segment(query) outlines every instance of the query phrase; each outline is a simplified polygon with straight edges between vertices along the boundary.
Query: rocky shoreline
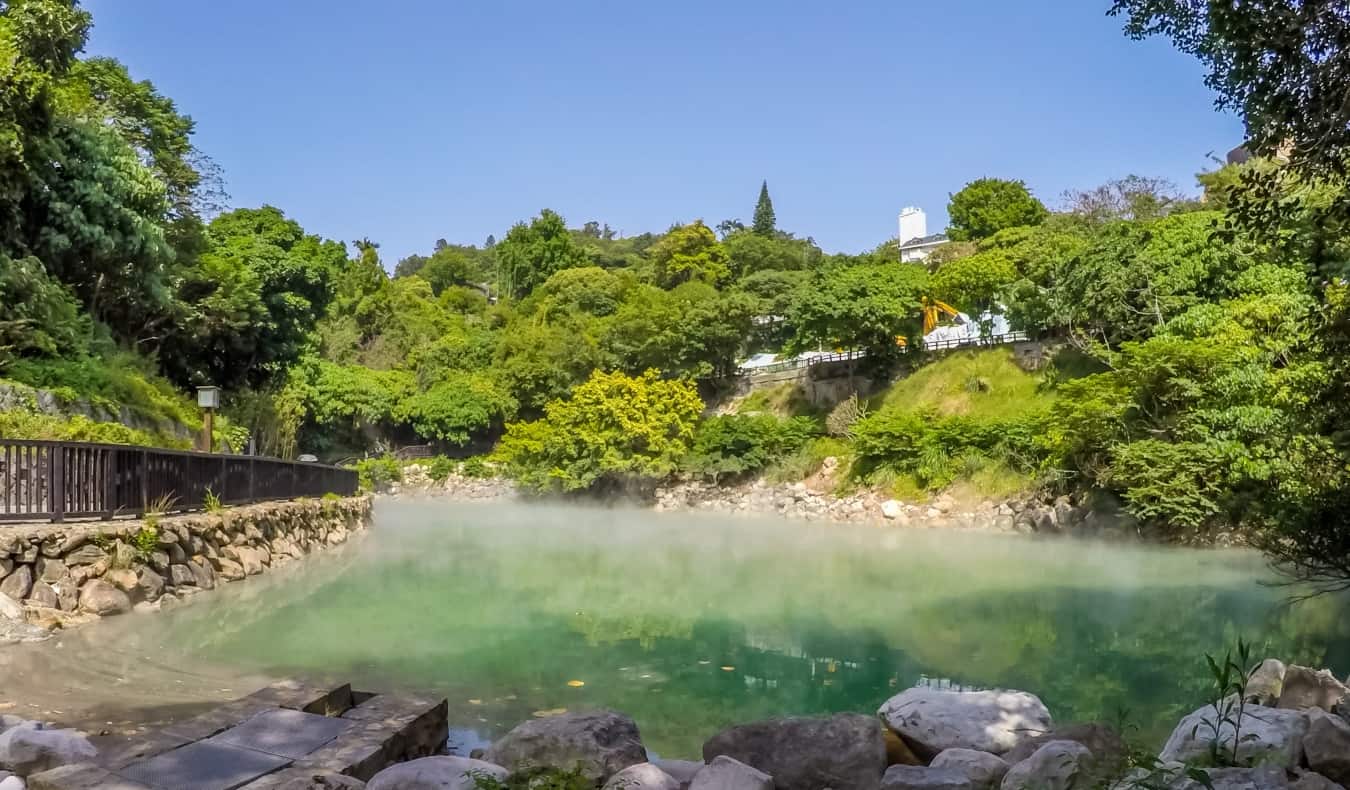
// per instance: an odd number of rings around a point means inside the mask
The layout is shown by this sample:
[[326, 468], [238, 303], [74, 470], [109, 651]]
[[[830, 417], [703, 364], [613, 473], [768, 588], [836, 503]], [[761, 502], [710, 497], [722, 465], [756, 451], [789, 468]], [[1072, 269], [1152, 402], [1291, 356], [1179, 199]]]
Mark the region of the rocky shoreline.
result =
[[123, 521], [16, 525], [0, 528], [0, 644], [45, 639], [54, 631], [137, 610], [153, 610], [177, 604], [187, 597], [215, 588], [218, 583], [238, 581], [301, 558], [324, 547], [340, 544], [370, 523], [371, 497], [355, 497], [346, 499], [300, 500], [224, 508], [216, 512]]
[[[651, 756], [633, 719], [615, 711], [566, 712], [523, 722], [484, 749], [467, 756], [424, 756], [435, 747], [417, 750], [392, 766], [365, 770], [371, 761], [362, 759], [345, 769], [324, 768], [317, 760], [246, 786], [291, 790], [338, 788], [376, 790], [487, 790], [528, 787], [555, 790], [883, 790], [1199, 790], [1341, 790], [1350, 779], [1350, 690], [1329, 672], [1268, 660], [1254, 667], [1236, 693], [1183, 717], [1158, 754], [1140, 754], [1107, 724], [1058, 724], [1045, 704], [1032, 693], [1012, 690], [959, 690], [921, 686], [902, 691], [881, 704], [875, 715], [856, 713], [772, 719], [728, 727], [705, 740], [698, 760], [667, 760]], [[0, 790], [70, 790], [103, 785], [70, 784], [68, 779], [98, 773], [98, 751], [82, 732], [49, 728], [41, 723], [0, 716]], [[445, 703], [439, 703], [442, 742]]]
[[[1056, 498], [1014, 498], [1003, 501], [959, 502], [945, 494], [926, 502], [904, 502], [867, 490], [844, 496], [814, 488], [806, 482], [773, 484], [762, 480], [732, 485], [719, 485], [699, 480], [684, 480], [656, 487], [647, 506], [656, 512], [690, 512], [753, 516], [773, 516], [797, 520], [841, 522], [921, 528], [971, 530], [1015, 534], [1067, 534], [1130, 538], [1139, 534], [1134, 521], [1117, 512], [1103, 513], [1062, 495]], [[383, 492], [403, 498], [446, 498], [454, 501], [483, 502], [516, 499], [522, 497], [509, 480], [498, 478], [475, 478], [452, 474], [443, 482], [432, 481], [423, 466], [414, 464], [404, 468], [404, 480]]]

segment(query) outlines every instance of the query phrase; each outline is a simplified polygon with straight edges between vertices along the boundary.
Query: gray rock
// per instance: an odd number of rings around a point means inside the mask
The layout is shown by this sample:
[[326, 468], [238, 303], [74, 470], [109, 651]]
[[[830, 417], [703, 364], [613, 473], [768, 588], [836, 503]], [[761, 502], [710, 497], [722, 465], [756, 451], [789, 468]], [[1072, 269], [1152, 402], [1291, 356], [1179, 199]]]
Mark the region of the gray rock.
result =
[[59, 608], [59, 597], [56, 591], [45, 581], [39, 581], [34, 583], [30, 592], [27, 600], [38, 606], [53, 608]]
[[1345, 790], [1344, 786], [1315, 772], [1301, 769], [1297, 769], [1297, 779], [1289, 784], [1290, 790]]
[[1309, 723], [1307, 732], [1303, 740], [1303, 747], [1309, 768], [1333, 781], [1343, 784], [1350, 781], [1350, 724], [1337, 716], [1314, 709], [1309, 712]]
[[1092, 752], [1097, 763], [1109, 771], [1113, 769], [1124, 767], [1128, 754], [1128, 746], [1115, 729], [1107, 725], [1099, 723], [1088, 723], [1059, 727], [1046, 734], [1030, 739], [1002, 756], [1010, 764], [1015, 764], [1029, 757], [1044, 744], [1056, 740], [1064, 740], [1077, 742], [1085, 746]]
[[1330, 711], [1350, 694], [1350, 690], [1327, 670], [1315, 670], [1305, 667], [1294, 665], [1288, 667], [1284, 675], [1283, 684], [1277, 707], [1296, 710], [1314, 708]]
[[433, 756], [395, 765], [380, 771], [366, 783], [367, 790], [474, 790], [477, 786], [474, 777], [479, 775], [504, 781], [509, 773], [505, 768], [485, 761], [453, 756]]
[[65, 556], [64, 563], [68, 566], [90, 565], [108, 559], [108, 554], [96, 545], [86, 543]]
[[19, 601], [27, 598], [32, 587], [33, 577], [31, 567], [27, 565], [20, 565], [0, 582], [0, 594], [4, 594], [14, 600]]
[[36, 566], [37, 578], [42, 581], [50, 583], [59, 581], [66, 576], [68, 571], [65, 563], [57, 559], [43, 557], [38, 559]]
[[1043, 745], [1028, 758], [1011, 767], [1003, 779], [1000, 787], [1004, 790], [1069, 790], [1086, 785], [1090, 780], [1093, 757], [1091, 751], [1081, 744], [1073, 741], [1052, 741]]
[[1277, 659], [1267, 658], [1252, 671], [1248, 678], [1246, 701], [1264, 706], [1276, 707], [1281, 695], [1286, 668], [1285, 664]]
[[26, 790], [26, 784], [23, 779], [11, 774], [0, 779], [0, 790]]
[[0, 593], [0, 618], [3, 618], [15, 621], [22, 621], [24, 617], [23, 605], [11, 598], [6, 594]]
[[165, 585], [164, 579], [155, 571], [148, 567], [142, 569], [137, 578], [138, 593], [144, 601], [155, 601], [162, 595]]
[[[1206, 771], [1215, 790], [1288, 790], [1290, 786], [1285, 770], [1276, 766], [1263, 766], [1258, 768], [1236, 768], [1210, 769]], [[1204, 790], [1203, 784], [1187, 778], [1182, 778], [1170, 786], [1176, 790]]]
[[[1241, 716], [1241, 741], [1237, 750], [1237, 762], [1245, 764], [1267, 764], [1290, 768], [1297, 765], [1303, 748], [1303, 739], [1308, 727], [1307, 717], [1301, 711], [1248, 705]], [[1212, 706], [1206, 706], [1183, 718], [1173, 731], [1159, 756], [1163, 762], [1195, 763], [1207, 760], [1215, 739], [1213, 723], [1220, 719]], [[1224, 722], [1219, 729], [1220, 747], [1231, 752], [1234, 738], [1234, 730], [1231, 722]], [[1229, 718], [1238, 718], [1235, 709]]]
[[703, 745], [703, 757], [708, 763], [721, 754], [771, 774], [778, 790], [818, 790], [825, 787], [865, 790], [878, 788], [887, 763], [881, 724], [873, 717], [857, 714], [838, 714], [827, 718], [796, 717], [770, 720], [732, 727], [714, 736]]
[[948, 768], [959, 772], [966, 777], [972, 790], [996, 790], [1011, 766], [1007, 760], [985, 752], [959, 748], [942, 751], [931, 763], [931, 767], [937, 769]]
[[1002, 755], [1023, 742], [1053, 729], [1053, 721], [1048, 710], [1038, 698], [1026, 692], [994, 690], [984, 691], [951, 691], [912, 687], [884, 703], [878, 713], [884, 723], [908, 742], [922, 758], [931, 759], [945, 749], [966, 748]]
[[170, 570], [169, 583], [176, 588], [186, 586], [197, 586], [197, 580], [190, 567], [186, 564], [178, 563], [170, 566]]
[[974, 786], [970, 779], [962, 772], [954, 768], [896, 765], [887, 769], [881, 783], [881, 790], [973, 790]]
[[690, 790], [775, 790], [774, 777], [727, 756], [719, 756], [700, 770], [691, 783]]
[[216, 578], [208, 563], [203, 562], [193, 561], [188, 566], [194, 577], [196, 585], [201, 588], [207, 590], [213, 590], [216, 585]]
[[23, 777], [62, 766], [92, 760], [97, 754], [97, 750], [84, 735], [72, 730], [57, 730], [37, 729], [19, 726], [0, 733], [0, 767]]
[[603, 790], [680, 790], [681, 785], [678, 781], [651, 763], [641, 763], [624, 769], [613, 776], [603, 785]]
[[646, 755], [637, 726], [631, 718], [611, 710], [568, 714], [531, 720], [520, 724], [492, 745], [483, 759], [513, 771], [532, 766], [579, 766], [584, 776], [599, 784], [625, 768], [646, 761]]
[[131, 610], [132, 603], [127, 595], [113, 585], [101, 579], [95, 579], [85, 583], [80, 591], [79, 605], [82, 610], [101, 616], [123, 614]]
[[651, 762], [678, 782], [682, 790], [687, 790], [694, 777], [706, 764], [699, 761], [656, 759]]

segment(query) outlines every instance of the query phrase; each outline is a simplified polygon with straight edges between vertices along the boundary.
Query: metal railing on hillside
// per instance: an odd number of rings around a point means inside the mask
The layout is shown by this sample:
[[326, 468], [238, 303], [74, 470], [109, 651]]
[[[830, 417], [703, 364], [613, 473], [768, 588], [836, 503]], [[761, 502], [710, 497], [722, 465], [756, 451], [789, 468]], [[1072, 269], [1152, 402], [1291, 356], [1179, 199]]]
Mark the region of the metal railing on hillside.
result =
[[224, 504], [239, 504], [328, 494], [353, 495], [358, 491], [356, 471], [321, 464], [293, 462], [261, 457], [213, 454], [118, 445], [0, 438], [0, 521], [61, 521], [67, 518], [111, 518], [119, 516], [139, 516], [156, 506], [171, 512], [204, 510], [208, 493]]
[[[855, 350], [802, 357], [753, 368], [742, 368], [740, 372], [751, 377], [788, 371], [807, 369], [823, 364], [845, 361], [861, 360], [867, 356], [864, 350]], [[1008, 344], [1029, 341], [1028, 335], [1020, 330], [999, 334], [923, 341], [924, 350], [930, 352], [950, 350], [960, 348], [973, 348]], [[909, 353], [910, 347], [906, 346], [901, 349], [904, 353]]]

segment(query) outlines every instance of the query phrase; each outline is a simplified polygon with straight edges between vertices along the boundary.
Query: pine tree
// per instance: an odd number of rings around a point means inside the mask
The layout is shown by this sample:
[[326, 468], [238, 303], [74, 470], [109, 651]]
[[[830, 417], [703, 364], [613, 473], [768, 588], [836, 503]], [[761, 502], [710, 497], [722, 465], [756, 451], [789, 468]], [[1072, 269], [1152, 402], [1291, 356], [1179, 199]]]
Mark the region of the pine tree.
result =
[[776, 230], [776, 217], [767, 187], [766, 180], [762, 185], [758, 201], [754, 212], [752, 228], [755, 234], [763, 236], [771, 236]]

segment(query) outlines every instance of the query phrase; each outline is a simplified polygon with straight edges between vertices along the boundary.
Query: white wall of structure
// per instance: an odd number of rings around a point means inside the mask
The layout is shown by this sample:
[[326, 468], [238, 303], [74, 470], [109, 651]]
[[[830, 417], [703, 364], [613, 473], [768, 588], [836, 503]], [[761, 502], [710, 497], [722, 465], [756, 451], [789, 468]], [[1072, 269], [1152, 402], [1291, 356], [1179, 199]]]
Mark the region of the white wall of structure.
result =
[[898, 225], [898, 241], [902, 244], [914, 239], [923, 237], [928, 235], [925, 211], [915, 207], [905, 207], [900, 211]]

